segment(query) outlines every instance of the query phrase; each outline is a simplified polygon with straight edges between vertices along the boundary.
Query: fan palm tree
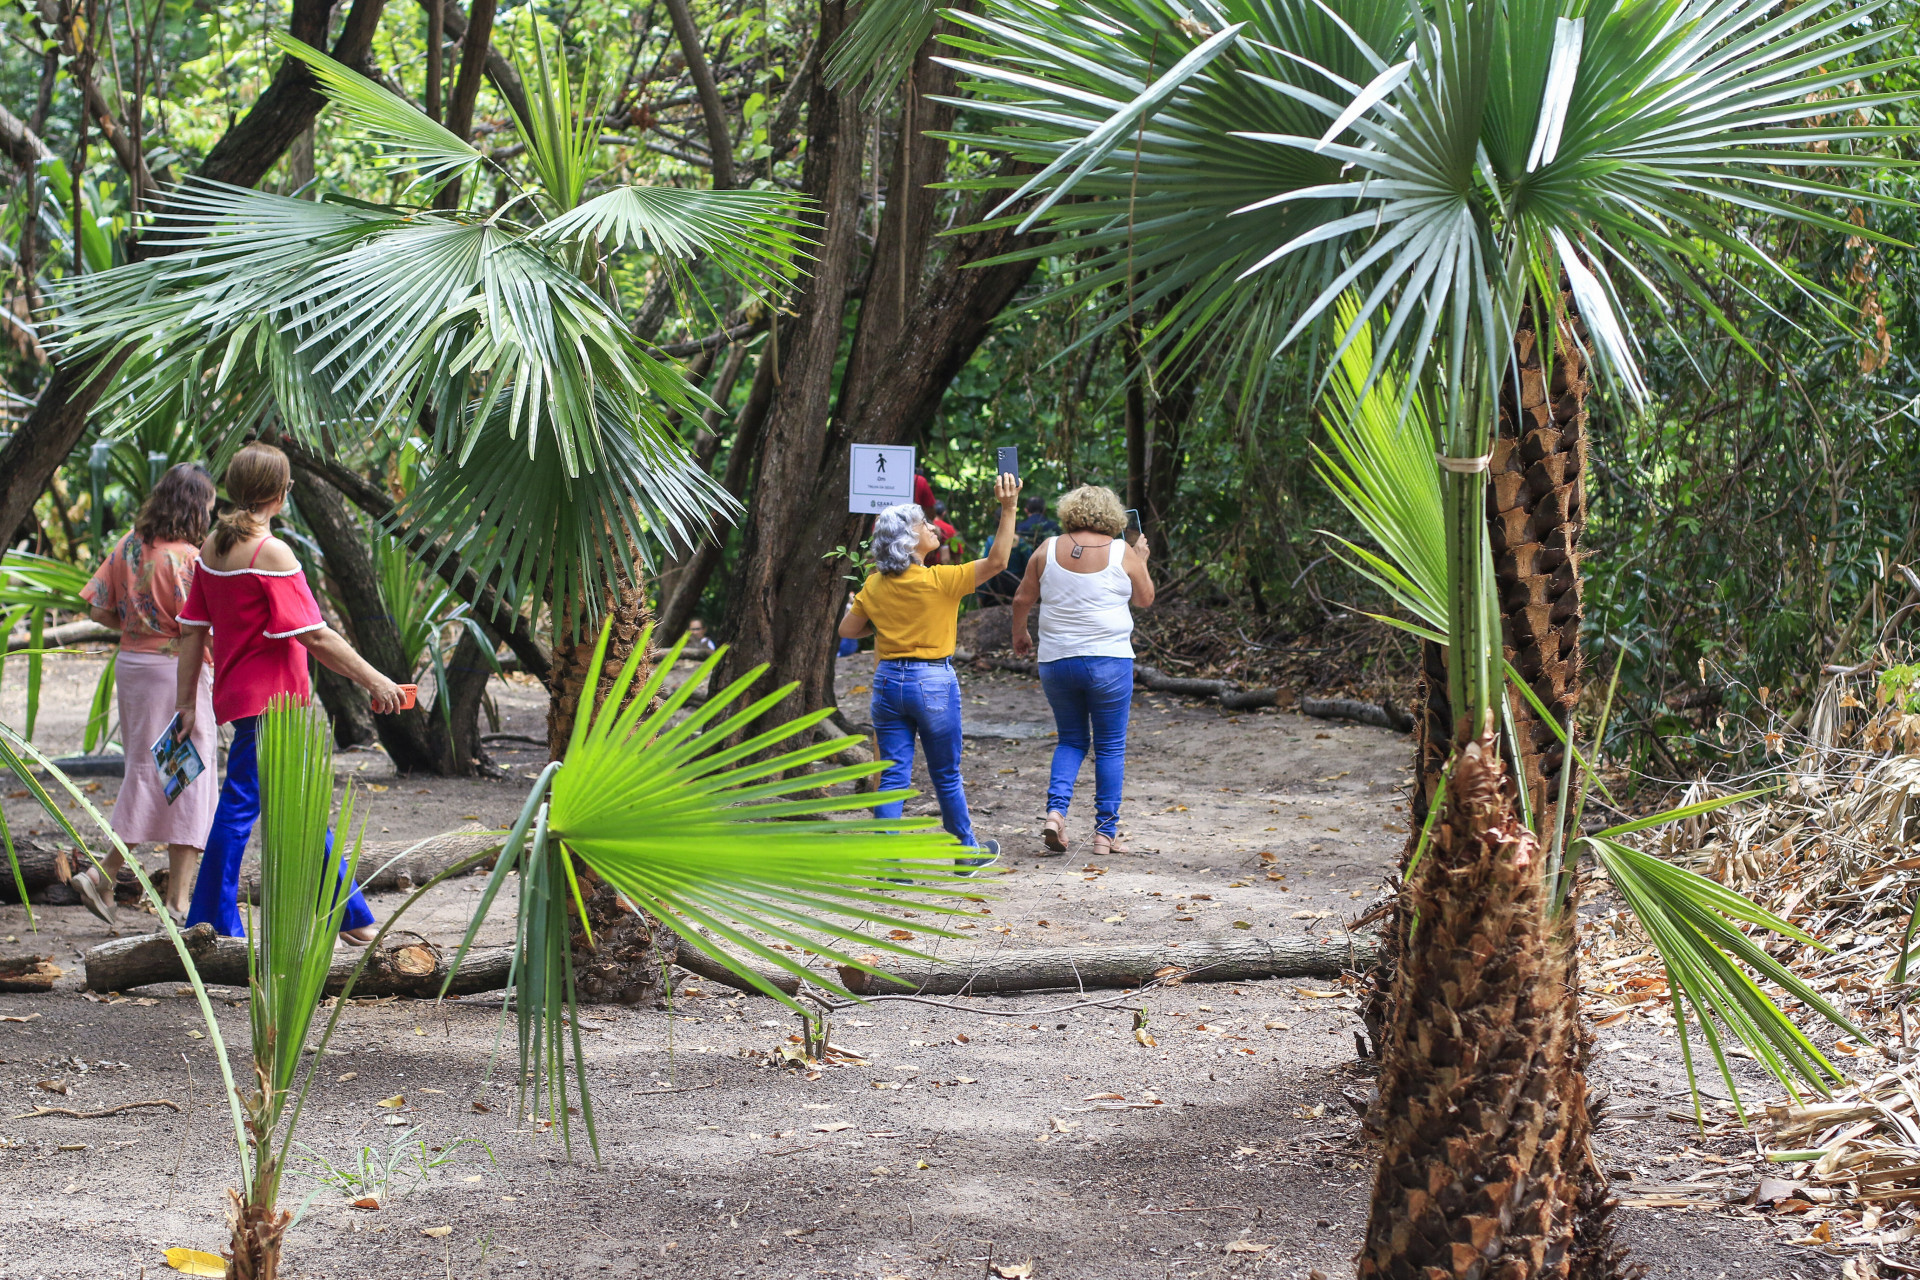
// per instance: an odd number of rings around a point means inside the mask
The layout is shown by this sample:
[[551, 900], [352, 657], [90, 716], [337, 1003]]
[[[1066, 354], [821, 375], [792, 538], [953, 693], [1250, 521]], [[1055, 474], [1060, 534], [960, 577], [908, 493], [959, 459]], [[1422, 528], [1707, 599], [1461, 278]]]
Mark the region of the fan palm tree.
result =
[[[1223, 3], [1176, 11], [1147, 0], [993, 0], [967, 24], [972, 109], [1008, 121], [995, 135], [967, 137], [1039, 166], [1002, 207], [1033, 196], [1022, 225], [1045, 225], [1090, 264], [1073, 288], [1122, 294], [1114, 325], [1165, 298], [1175, 301], [1151, 333], [1161, 352], [1225, 342], [1254, 363], [1311, 333], [1338, 359], [1364, 336], [1379, 340], [1355, 390], [1364, 395], [1395, 359], [1403, 364], [1398, 418], [1423, 396], [1432, 433], [1419, 443], [1439, 498], [1440, 572], [1429, 587], [1428, 638], [1444, 642], [1449, 780], [1416, 850], [1381, 1093], [1386, 1136], [1361, 1274], [1587, 1273], [1610, 1266], [1611, 1244], [1577, 1222], [1588, 1118], [1571, 984], [1571, 861], [1588, 843], [1567, 843], [1571, 772], [1561, 761], [1578, 669], [1574, 546], [1580, 517], [1583, 401], [1590, 365], [1633, 401], [1643, 397], [1630, 300], [1665, 306], [1670, 287], [1733, 328], [1694, 274], [1752, 268], [1784, 274], [1821, 309], [1834, 301], [1741, 235], [1741, 217], [1780, 217], [1847, 234], [1822, 203], [1854, 196], [1834, 178], [1887, 163], [1870, 148], [1902, 129], [1867, 123], [1894, 95], [1854, 93], [1843, 116], [1823, 101], [1894, 64], [1860, 64], [1879, 39], [1878, 5], [1814, 4], [1780, 15], [1756, 0], [1676, 0], [1576, 5], [1557, 0]], [[1736, 973], [1727, 1005], [1702, 977], [1716, 963], [1662, 921], [1703, 890], [1637, 864], [1629, 899], [1661, 946], [1675, 988], [1746, 1035], [1789, 1034], [1757, 1012], [1753, 982]], [[1787, 1068], [1819, 1078], [1832, 1069], [1794, 1032]], [[1358, 302], [1342, 321], [1331, 311], [1351, 289]], [[1501, 591], [1488, 520], [1500, 531]], [[1517, 701], [1500, 697], [1512, 669]], [[1626, 846], [1594, 842], [1610, 860]]]
[[[432, 536], [523, 609], [551, 603], [556, 641], [565, 648], [593, 635], [608, 604], [630, 597], [656, 547], [684, 550], [739, 506], [685, 451], [670, 424], [711, 407], [677, 365], [651, 354], [624, 322], [611, 258], [630, 253], [652, 272], [681, 272], [698, 257], [746, 299], [777, 297], [797, 278], [804, 249], [796, 197], [780, 192], [611, 184], [597, 162], [604, 107], [592, 68], [573, 76], [555, 67], [535, 21], [526, 118], [515, 117], [530, 177], [524, 182], [404, 100], [299, 41], [280, 38], [281, 49], [307, 63], [344, 121], [381, 144], [413, 203], [373, 204], [325, 193], [307, 200], [205, 182], [184, 186], [155, 216], [176, 253], [78, 278], [61, 296], [55, 338], [64, 361], [127, 350], [129, 355], [106, 404], [118, 430], [185, 407], [201, 420], [221, 423], [224, 445], [268, 427], [325, 457], [382, 433], [424, 432], [432, 441], [424, 476], [395, 514], [397, 523]], [[489, 168], [510, 195], [499, 207], [430, 208], [450, 181], [472, 194]], [[585, 658], [555, 666], [584, 678]]]

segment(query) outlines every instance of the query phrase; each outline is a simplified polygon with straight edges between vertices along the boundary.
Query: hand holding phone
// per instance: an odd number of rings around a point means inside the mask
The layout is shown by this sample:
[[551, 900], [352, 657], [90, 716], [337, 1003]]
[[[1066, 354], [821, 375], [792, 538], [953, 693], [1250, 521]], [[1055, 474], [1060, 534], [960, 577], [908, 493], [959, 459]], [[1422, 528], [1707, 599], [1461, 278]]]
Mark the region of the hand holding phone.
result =
[[1135, 544], [1140, 542], [1144, 536], [1138, 509], [1126, 509], [1126, 523], [1123, 538], [1129, 544]]
[[1012, 475], [1017, 478], [1020, 473], [1019, 468], [1017, 447], [1009, 446], [997, 448], [997, 469], [1000, 474]]

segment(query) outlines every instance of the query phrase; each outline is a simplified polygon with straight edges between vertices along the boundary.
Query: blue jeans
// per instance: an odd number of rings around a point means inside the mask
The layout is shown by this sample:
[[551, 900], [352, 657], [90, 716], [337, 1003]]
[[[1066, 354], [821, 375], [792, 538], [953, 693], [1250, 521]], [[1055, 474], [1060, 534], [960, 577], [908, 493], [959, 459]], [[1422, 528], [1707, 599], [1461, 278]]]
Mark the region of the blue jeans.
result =
[[[242, 937], [247, 933], [238, 905], [240, 870], [244, 854], [260, 812], [260, 791], [257, 755], [258, 717], [247, 717], [235, 721], [235, 735], [228, 754], [227, 773], [188, 911], [188, 924], [210, 923], [221, 936]], [[350, 893], [341, 928], [350, 930], [372, 924], [375, 919], [357, 885], [347, 881]], [[333, 834], [329, 833], [327, 846], [331, 852]]]
[[[928, 770], [939, 804], [943, 827], [967, 847], [977, 847], [960, 772], [962, 744], [959, 684], [950, 662], [884, 660], [877, 663], [872, 692], [871, 714], [880, 752], [889, 762], [879, 781], [884, 790], [910, 786], [916, 733], [926, 752]], [[875, 806], [874, 815], [882, 819], [902, 817], [903, 801]]]
[[1111, 839], [1117, 836], [1117, 820], [1123, 792], [1126, 741], [1133, 687], [1134, 659], [1115, 657], [1072, 657], [1039, 664], [1039, 678], [1055, 718], [1058, 734], [1048, 791], [1048, 811], [1066, 815], [1071, 803], [1077, 776], [1090, 748], [1095, 756], [1095, 832]]

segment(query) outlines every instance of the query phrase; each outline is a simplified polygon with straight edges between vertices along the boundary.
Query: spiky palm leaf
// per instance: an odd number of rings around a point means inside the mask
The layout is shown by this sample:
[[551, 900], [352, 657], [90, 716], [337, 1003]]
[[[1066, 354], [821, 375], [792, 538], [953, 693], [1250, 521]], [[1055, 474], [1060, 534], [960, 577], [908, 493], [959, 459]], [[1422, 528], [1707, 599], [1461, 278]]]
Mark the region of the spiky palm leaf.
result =
[[[801, 1007], [754, 968], [752, 960], [825, 990], [847, 995], [831, 971], [803, 966], [798, 947], [833, 965], [880, 974], [874, 953], [921, 954], [884, 934], [894, 929], [953, 937], [945, 931], [899, 915], [903, 878], [913, 879], [916, 911], [937, 916], [964, 911], [953, 899], [979, 890], [952, 867], [959, 847], [929, 819], [834, 818], [857, 802], [824, 790], [878, 773], [885, 762], [811, 771], [842, 745], [830, 739], [791, 749], [781, 747], [827, 717], [827, 708], [742, 740], [739, 736], [790, 692], [790, 685], [743, 702], [766, 668], [755, 667], [689, 712], [690, 696], [721, 663], [722, 649], [655, 706], [678, 646], [635, 691], [639, 661], [651, 649], [648, 629], [596, 713], [579, 715], [565, 756], [538, 779], [483, 891], [461, 951], [463, 955], [510, 873], [523, 875], [514, 982], [523, 1070], [564, 1132], [568, 1091], [564, 1018], [574, 1002], [567, 903], [579, 904], [575, 859], [673, 930], [684, 944], [719, 960], [772, 998]], [[590, 1139], [597, 1145], [576, 1041], [572, 1069]], [[586, 687], [597, 688], [608, 639], [603, 628]], [[913, 794], [893, 791], [859, 796], [861, 808]]]
[[[525, 139], [543, 185], [539, 199], [489, 213], [382, 206], [341, 199], [299, 200], [211, 183], [176, 191], [156, 216], [178, 253], [71, 280], [52, 336], [65, 360], [131, 351], [109, 406], [125, 422], [188, 410], [225, 426], [229, 439], [272, 418], [327, 454], [355, 439], [432, 420], [440, 490], [457, 490], [481, 524], [459, 531], [482, 549], [524, 543], [523, 528], [485, 521], [517, 514], [496, 483], [509, 458], [545, 477], [544, 498], [578, 506], [547, 530], [594, 529], [551, 547], [482, 554], [488, 568], [506, 565], [520, 596], [551, 581], [581, 583], [588, 613], [656, 542], [678, 549], [739, 509], [681, 448], [671, 424], [711, 407], [675, 364], [657, 358], [630, 333], [601, 276], [607, 252], [642, 252], [667, 265], [704, 256], [753, 296], [779, 291], [796, 277], [803, 241], [798, 198], [777, 192], [708, 193], [674, 188], [617, 189], [580, 206], [599, 136], [589, 103], [540, 45]], [[455, 176], [480, 158], [472, 148], [385, 90], [297, 42], [286, 47], [320, 73], [323, 88], [350, 119], [433, 182]], [[638, 540], [618, 544], [605, 533], [624, 525]], [[461, 485], [453, 474], [478, 458], [483, 465]]]

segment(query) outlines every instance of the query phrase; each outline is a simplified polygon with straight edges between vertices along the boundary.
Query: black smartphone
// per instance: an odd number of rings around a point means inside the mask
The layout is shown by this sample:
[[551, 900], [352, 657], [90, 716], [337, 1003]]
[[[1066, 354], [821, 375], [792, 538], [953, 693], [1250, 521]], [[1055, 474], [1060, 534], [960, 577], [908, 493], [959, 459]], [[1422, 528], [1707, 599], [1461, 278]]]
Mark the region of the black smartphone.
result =
[[1143, 534], [1138, 509], [1126, 509], [1126, 525], [1124, 537], [1128, 544], [1137, 541]]
[[997, 468], [999, 473], [1012, 475], [1019, 478], [1018, 447], [1008, 446], [997, 448]]

